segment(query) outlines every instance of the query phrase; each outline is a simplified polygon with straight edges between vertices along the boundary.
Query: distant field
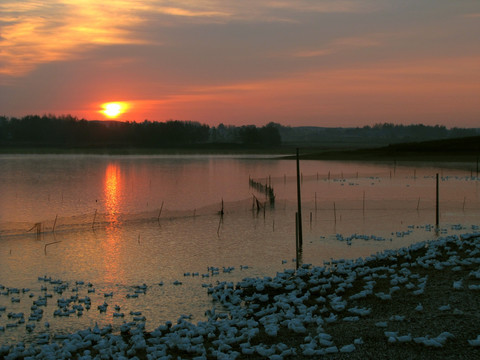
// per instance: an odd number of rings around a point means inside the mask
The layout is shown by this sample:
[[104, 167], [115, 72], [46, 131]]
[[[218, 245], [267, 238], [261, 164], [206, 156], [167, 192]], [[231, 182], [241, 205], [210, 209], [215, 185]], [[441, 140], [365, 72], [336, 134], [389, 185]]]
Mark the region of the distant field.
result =
[[471, 137], [430, 141], [394, 144], [382, 147], [347, 150], [335, 150], [315, 151], [315, 149], [309, 149], [309, 151], [302, 151], [301, 159], [336, 160], [386, 160], [409, 161], [462, 161], [467, 162], [476, 161], [480, 155], [480, 136]]

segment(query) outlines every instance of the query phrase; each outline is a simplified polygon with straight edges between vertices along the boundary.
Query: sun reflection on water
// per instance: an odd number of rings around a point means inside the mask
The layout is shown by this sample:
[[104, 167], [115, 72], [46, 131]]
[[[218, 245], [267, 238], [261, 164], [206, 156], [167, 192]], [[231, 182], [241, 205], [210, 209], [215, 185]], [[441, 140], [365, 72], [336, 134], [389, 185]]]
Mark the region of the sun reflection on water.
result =
[[122, 234], [119, 226], [119, 214], [121, 194], [122, 180], [119, 165], [111, 163], [106, 166], [104, 185], [104, 191], [106, 214], [106, 219], [107, 223], [106, 228], [106, 241], [102, 243], [104, 247], [104, 255], [105, 273], [104, 277], [107, 282], [116, 282], [121, 275], [122, 270], [119, 263], [120, 259], [120, 241]]
[[104, 185], [105, 206], [106, 206], [107, 217], [110, 223], [116, 223], [118, 220], [119, 206], [120, 196], [121, 178], [119, 166], [113, 163], [109, 163], [106, 169]]

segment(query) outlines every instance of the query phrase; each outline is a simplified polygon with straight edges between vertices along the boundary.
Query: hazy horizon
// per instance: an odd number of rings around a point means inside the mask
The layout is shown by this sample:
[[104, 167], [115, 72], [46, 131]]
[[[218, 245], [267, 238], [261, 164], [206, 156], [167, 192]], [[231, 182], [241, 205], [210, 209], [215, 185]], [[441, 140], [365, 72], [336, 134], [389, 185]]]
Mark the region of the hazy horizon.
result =
[[162, 121], [177, 119], [215, 126], [221, 123], [238, 126], [250, 124], [261, 126], [273, 121], [285, 126], [360, 127], [380, 123], [440, 125], [467, 128], [478, 127], [480, 112], [478, 97], [480, 90], [480, 3], [476, 1], [425, 0], [420, 2], [329, 0], [285, 0], [261, 2], [158, 0], [105, 2], [54, 0], [47, 2], [5, 0], [0, 5], [0, 112], [6, 115], [20, 117], [30, 114], [67, 114], [89, 120], [109, 119], [102, 111], [102, 105], [114, 102], [122, 103], [121, 111], [111, 110], [112, 118], [121, 121]]

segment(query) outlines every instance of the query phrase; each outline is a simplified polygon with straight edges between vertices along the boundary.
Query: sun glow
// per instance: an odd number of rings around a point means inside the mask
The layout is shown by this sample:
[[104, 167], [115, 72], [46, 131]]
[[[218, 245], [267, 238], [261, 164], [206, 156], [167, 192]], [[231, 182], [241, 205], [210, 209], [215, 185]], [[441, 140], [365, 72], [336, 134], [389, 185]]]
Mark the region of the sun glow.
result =
[[108, 103], [102, 104], [103, 111], [101, 109], [101, 113], [110, 118], [115, 118], [125, 112], [127, 108], [127, 104], [120, 102], [110, 102], [112, 103]]

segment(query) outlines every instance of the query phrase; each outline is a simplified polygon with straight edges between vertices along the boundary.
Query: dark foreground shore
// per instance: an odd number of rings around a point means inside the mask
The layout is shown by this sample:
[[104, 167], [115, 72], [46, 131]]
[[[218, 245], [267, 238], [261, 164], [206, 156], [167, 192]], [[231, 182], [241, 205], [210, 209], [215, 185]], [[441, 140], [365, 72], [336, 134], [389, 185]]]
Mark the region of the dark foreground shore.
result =
[[246, 279], [236, 284], [223, 282], [208, 290], [216, 306], [207, 311], [208, 320], [193, 324], [183, 315], [176, 324], [166, 323], [152, 332], [145, 332], [142, 323], [125, 323], [120, 333], [112, 333], [110, 328], [95, 328], [55, 337], [46, 335], [35, 343], [0, 347], [0, 358], [13, 359], [277, 359], [480, 359], [480, 233], [460, 236], [453, 236], [381, 253], [353, 261], [338, 259], [323, 267], [302, 266], [299, 270], [288, 270], [273, 277], [258, 279]]

